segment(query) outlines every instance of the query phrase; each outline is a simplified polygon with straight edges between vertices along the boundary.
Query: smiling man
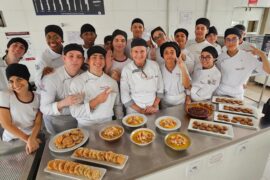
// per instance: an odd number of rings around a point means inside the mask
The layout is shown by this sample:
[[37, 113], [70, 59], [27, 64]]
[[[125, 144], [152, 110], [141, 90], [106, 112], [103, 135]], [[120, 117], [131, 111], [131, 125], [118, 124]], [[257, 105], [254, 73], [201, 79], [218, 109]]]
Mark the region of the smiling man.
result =
[[95, 43], [95, 41], [97, 36], [95, 28], [90, 24], [84, 24], [83, 26], [82, 24], [81, 31], [80, 29], [81, 32], [80, 36], [84, 43], [82, 46], [84, 51], [85, 63], [88, 59], [87, 54], [88, 49], [94, 45]]

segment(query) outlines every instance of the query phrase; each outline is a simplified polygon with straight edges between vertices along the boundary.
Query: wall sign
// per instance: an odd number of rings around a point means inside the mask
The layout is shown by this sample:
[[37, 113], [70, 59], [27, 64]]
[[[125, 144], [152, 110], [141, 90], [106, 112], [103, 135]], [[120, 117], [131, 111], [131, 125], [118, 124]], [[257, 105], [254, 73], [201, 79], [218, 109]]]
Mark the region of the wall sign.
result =
[[33, 0], [33, 4], [36, 12], [36, 15], [103, 15], [105, 14], [104, 9], [104, 5], [103, 0]]

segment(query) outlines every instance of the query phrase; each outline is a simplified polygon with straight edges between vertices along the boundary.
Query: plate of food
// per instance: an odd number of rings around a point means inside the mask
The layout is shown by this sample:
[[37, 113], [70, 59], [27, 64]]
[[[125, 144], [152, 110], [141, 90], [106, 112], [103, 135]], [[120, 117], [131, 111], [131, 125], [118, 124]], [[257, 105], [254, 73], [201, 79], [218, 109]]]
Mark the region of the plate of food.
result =
[[172, 149], [178, 151], [186, 150], [191, 144], [191, 142], [190, 138], [186, 135], [180, 132], [174, 132], [167, 134], [164, 139], [166, 145]]
[[79, 147], [83, 145], [87, 140], [89, 136], [88, 132], [86, 130], [78, 128], [73, 128], [75, 129], [70, 129], [57, 134], [52, 138], [50, 140], [49, 145], [49, 149], [54, 152], [58, 153], [62, 153], [67, 152], [74, 150]]
[[232, 113], [244, 115], [251, 116], [253, 116], [257, 118], [258, 116], [257, 109], [255, 107], [249, 106], [239, 106], [231, 105], [219, 104], [219, 111], [227, 112]]
[[111, 151], [104, 151], [87, 148], [82, 148], [82, 147], [75, 150], [72, 155], [71, 158], [82, 161], [94, 163], [110, 167], [118, 169], [123, 169], [128, 159], [128, 156], [121, 154], [116, 153]]
[[155, 122], [155, 124], [160, 130], [167, 131], [173, 131], [179, 129], [181, 126], [181, 121], [178, 119], [172, 116], [162, 116], [158, 118], [157, 118]]
[[71, 161], [59, 159], [53, 159], [55, 160], [51, 160], [47, 163], [47, 167], [44, 170], [45, 172], [59, 176], [65, 177], [66, 178], [88, 180], [101, 180], [104, 176], [106, 172], [106, 169], [92, 166], [86, 165]]
[[258, 125], [259, 121], [254, 118], [255, 117], [245, 116], [239, 115], [226, 113], [222, 112], [214, 112], [214, 121], [219, 122], [230, 124], [234, 126], [242, 127], [244, 128], [253, 129], [257, 130], [258, 129]]
[[145, 125], [147, 121], [147, 117], [145, 115], [137, 113], [131, 113], [133, 114], [129, 114], [125, 116], [122, 120], [122, 122], [125, 126], [130, 127], [140, 127], [144, 125], [144, 123]]
[[227, 97], [217, 96], [213, 96], [212, 98], [212, 102], [215, 103], [227, 104], [236, 105], [240, 105], [238, 106], [244, 105], [244, 101], [240, 99], [233, 98]]
[[207, 121], [196, 119], [191, 119], [187, 130], [197, 132], [209, 135], [231, 139], [235, 136], [234, 135], [232, 125], [219, 123], [215, 122]]
[[194, 118], [205, 119], [209, 118], [212, 114], [215, 108], [213, 104], [208, 103], [204, 103], [200, 102], [198, 103], [194, 103], [188, 104], [186, 110], [187, 108], [187, 112], [190, 116]]
[[135, 130], [131, 133], [130, 138], [130, 140], [135, 144], [141, 146], [145, 146], [153, 142], [155, 138], [155, 133], [151, 129], [145, 128], [140, 128]]
[[111, 125], [107, 126], [100, 130], [99, 134], [100, 138], [106, 141], [114, 141], [119, 139], [124, 133], [124, 128], [122, 126], [118, 125]]

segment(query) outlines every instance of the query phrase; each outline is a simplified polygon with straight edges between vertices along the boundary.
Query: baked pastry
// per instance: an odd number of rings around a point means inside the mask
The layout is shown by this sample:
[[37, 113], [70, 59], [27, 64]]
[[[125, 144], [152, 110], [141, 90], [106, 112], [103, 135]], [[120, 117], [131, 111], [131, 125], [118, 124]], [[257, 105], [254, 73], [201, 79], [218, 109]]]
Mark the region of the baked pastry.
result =
[[83, 133], [80, 129], [76, 128], [78, 129], [73, 129], [63, 134], [57, 136], [55, 139], [54, 143], [57, 148], [60, 149], [70, 148], [76, 145], [77, 144], [81, 143], [84, 137]]
[[71, 161], [56, 159], [54, 160], [50, 160], [47, 165], [47, 168], [52, 171], [56, 171], [61, 173], [73, 175], [79, 176], [83, 176], [87, 178], [88, 179], [95, 180], [100, 179], [101, 175], [101, 174], [100, 170], [89, 167], [82, 164]]

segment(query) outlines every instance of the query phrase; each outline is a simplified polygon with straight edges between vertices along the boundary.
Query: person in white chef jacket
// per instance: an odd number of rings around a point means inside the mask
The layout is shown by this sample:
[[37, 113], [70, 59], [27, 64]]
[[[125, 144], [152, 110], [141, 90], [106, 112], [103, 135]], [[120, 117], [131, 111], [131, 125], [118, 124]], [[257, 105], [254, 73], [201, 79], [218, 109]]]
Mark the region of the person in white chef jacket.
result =
[[[236, 28], [230, 28], [225, 31], [224, 38], [227, 51], [222, 53], [218, 58], [217, 62], [217, 66], [220, 70], [222, 76], [220, 84], [216, 91], [216, 94], [222, 96], [228, 96], [236, 98], [243, 99], [244, 91], [243, 84], [245, 84], [253, 71], [264, 74], [265, 73], [270, 74], [270, 65], [264, 52], [252, 46], [249, 47], [252, 49], [251, 53], [244, 51], [239, 49], [239, 40], [241, 37], [240, 31]], [[258, 56], [259, 58], [255, 57]]]
[[190, 86], [190, 78], [184, 62], [181, 58], [180, 54], [181, 52], [179, 47], [177, 43], [175, 42], [166, 42], [161, 45], [160, 50], [161, 55], [166, 63], [162, 66], [161, 67], [161, 71], [163, 79], [164, 85], [164, 96], [161, 100], [161, 104], [162, 108], [165, 108], [177, 105], [182, 104], [184, 103], [186, 98], [185, 89], [188, 89]]
[[187, 49], [193, 54], [195, 60], [194, 71], [198, 68], [199, 70], [201, 67], [201, 65], [199, 57], [202, 50], [204, 48], [208, 46], [212, 46], [205, 38], [206, 35], [210, 26], [210, 21], [206, 18], [200, 18], [196, 20], [195, 33], [195, 40], [193, 41], [188, 41]]
[[151, 47], [149, 53], [148, 57], [152, 60], [156, 61], [160, 66], [164, 64], [164, 60], [161, 56], [160, 51], [160, 47], [163, 43], [167, 41], [167, 37], [165, 31], [159, 26], [155, 28], [151, 31], [151, 36], [152, 40], [156, 43], [157, 47]]
[[218, 37], [218, 33], [216, 28], [214, 27], [216, 26], [213, 26], [209, 27], [209, 30], [207, 34], [206, 33], [206, 38], [208, 42], [212, 44], [213, 47], [215, 47], [219, 55], [220, 53], [221, 55], [222, 50], [220, 45], [219, 45], [217, 41]]
[[188, 39], [189, 34], [187, 30], [183, 28], [178, 28], [180, 29], [176, 29], [174, 33], [174, 38], [176, 42], [177, 42], [179, 47], [181, 51], [181, 57], [185, 64], [187, 68], [190, 75], [192, 74], [194, 69], [195, 61], [193, 54], [188, 50], [187, 50], [186, 46]]
[[70, 110], [70, 106], [81, 102], [83, 98], [83, 93], [77, 93], [69, 94], [69, 88], [72, 80], [83, 72], [81, 69], [84, 61], [84, 53], [83, 49], [81, 45], [75, 44], [69, 44], [64, 47], [63, 52], [63, 59], [64, 65], [58, 68], [52, 73], [48, 75], [43, 78], [44, 87], [40, 91], [41, 98], [41, 102], [40, 109], [43, 114], [44, 123], [47, 131], [52, 135], [56, 134], [65, 130], [77, 127], [77, 120], [71, 116]]
[[206, 46], [202, 51], [200, 57], [200, 61], [202, 65], [202, 68], [195, 71], [194, 72], [192, 78], [191, 97], [192, 101], [200, 101], [207, 100], [211, 99], [212, 96], [219, 85], [221, 78], [221, 74], [219, 70], [215, 65], [215, 62], [218, 56], [218, 52], [215, 48], [211, 46]]
[[145, 40], [140, 38], [132, 40], [131, 47], [131, 55], [134, 60], [123, 68], [120, 81], [121, 97], [122, 102], [125, 106], [128, 114], [132, 113], [151, 114], [158, 112], [160, 100], [163, 96], [164, 88], [162, 76], [159, 66], [155, 61], [149, 60], [147, 58], [147, 45]]
[[72, 116], [77, 119], [78, 123], [78, 127], [82, 128], [86, 128], [94, 124], [97, 124], [109, 121], [111, 121], [113, 116], [115, 115], [117, 119], [121, 119], [123, 116], [123, 108], [120, 100], [119, 91], [118, 85], [116, 81], [106, 74], [103, 70], [105, 66], [105, 59], [106, 51], [103, 47], [99, 46], [93, 46], [87, 51], [88, 56], [88, 60], [89, 68], [88, 70], [72, 80], [70, 87], [70, 93], [73, 94], [84, 93], [84, 98], [82, 103], [76, 104], [70, 106], [70, 111]]
[[8, 82], [6, 76], [6, 72], [5, 72], [8, 65], [15, 63], [19, 63], [23, 56], [27, 51], [28, 49], [28, 45], [27, 41], [22, 38], [18, 37], [16, 37], [11, 39], [10, 39], [8, 43], [7, 44], [6, 54], [0, 60], [0, 91], [4, 91], [8, 89]]
[[132, 61], [125, 53], [125, 49], [127, 44], [127, 33], [121, 30], [117, 29], [112, 33], [112, 59], [110, 60], [107, 59], [106, 62], [106, 73], [108, 74], [114, 79], [118, 82], [120, 81], [121, 74], [123, 67]]
[[127, 40], [127, 45], [125, 51], [125, 55], [126, 53], [127, 57], [131, 59], [131, 53], [130, 55], [131, 49], [131, 43], [134, 38], [141, 38], [143, 37], [143, 33], [145, 29], [144, 27], [144, 23], [142, 19], [138, 18], [134, 18], [132, 21], [131, 26], [131, 31], [133, 35], [133, 37]]
[[63, 40], [63, 32], [61, 28], [59, 26], [55, 25], [49, 25], [45, 27], [45, 36], [48, 47], [41, 54], [37, 59], [35, 63], [36, 75], [35, 82], [37, 89], [38, 94], [41, 88], [42, 89], [44, 84], [42, 83], [42, 79], [44, 76], [53, 72], [55, 68], [57, 68], [63, 65], [62, 55], [63, 45], [62, 46]]
[[14, 63], [9, 65], [6, 69], [6, 76], [5, 76], [8, 80], [10, 87], [9, 91], [0, 91], [0, 123], [4, 130], [2, 137], [2, 141], [10, 142], [15, 141], [19, 139], [26, 144], [25, 150], [27, 154], [31, 154], [37, 150], [41, 141], [38, 136], [41, 128], [42, 120], [42, 115], [39, 109], [39, 99], [38, 94], [32, 91], [31, 85], [29, 83], [30, 74], [26, 66], [22, 64]]

